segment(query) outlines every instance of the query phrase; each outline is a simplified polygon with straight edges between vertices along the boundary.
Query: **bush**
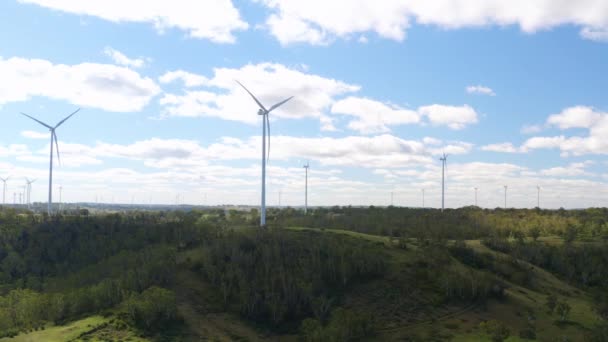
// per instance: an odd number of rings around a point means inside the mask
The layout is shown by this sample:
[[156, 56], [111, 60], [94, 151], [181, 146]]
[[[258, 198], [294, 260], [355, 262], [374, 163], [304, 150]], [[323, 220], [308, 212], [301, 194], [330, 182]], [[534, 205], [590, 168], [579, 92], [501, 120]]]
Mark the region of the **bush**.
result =
[[153, 286], [138, 295], [133, 295], [130, 299], [126, 301], [125, 306], [128, 315], [135, 325], [147, 331], [156, 330], [161, 330], [176, 321], [177, 317], [177, 313], [176, 300], [174, 292], [163, 288]]

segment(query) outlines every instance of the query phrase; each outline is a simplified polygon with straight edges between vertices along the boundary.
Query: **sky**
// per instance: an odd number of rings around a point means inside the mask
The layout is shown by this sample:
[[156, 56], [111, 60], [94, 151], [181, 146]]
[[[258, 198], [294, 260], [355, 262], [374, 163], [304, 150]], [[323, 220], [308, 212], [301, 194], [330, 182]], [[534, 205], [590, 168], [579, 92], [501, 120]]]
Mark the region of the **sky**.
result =
[[47, 129], [19, 113], [24, 112], [52, 126], [75, 110], [82, 109], [57, 129], [60, 159], [54, 163], [54, 200], [59, 201], [59, 186], [63, 202], [187, 204], [260, 204], [262, 118], [257, 115], [257, 105], [235, 81], [245, 84], [267, 107], [292, 95], [294, 99], [270, 114], [271, 137], [267, 181], [267, 205], [304, 205], [304, 163], [309, 162], [309, 205], [388, 205], [421, 207], [423, 189], [427, 208], [441, 206], [441, 154], [448, 154], [446, 176], [446, 208], [475, 205], [475, 187], [479, 207], [504, 207], [506, 185], [508, 207], [536, 207], [539, 186], [542, 208], [575, 208], [608, 206], [608, 0], [495, 0], [375, 1], [363, 0], [175, 0], [171, 1], [97, 0], [8, 0], [0, 2], [0, 177], [8, 176], [6, 202], [18, 201], [27, 177], [33, 179], [31, 201], [46, 202], [50, 136]]

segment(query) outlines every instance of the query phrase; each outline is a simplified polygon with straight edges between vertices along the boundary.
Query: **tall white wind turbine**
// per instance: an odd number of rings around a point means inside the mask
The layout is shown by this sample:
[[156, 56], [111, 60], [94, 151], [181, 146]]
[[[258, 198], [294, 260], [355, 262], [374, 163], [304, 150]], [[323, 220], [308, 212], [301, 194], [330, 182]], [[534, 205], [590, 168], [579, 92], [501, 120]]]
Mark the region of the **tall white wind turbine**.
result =
[[6, 204], [5, 200], [6, 194], [6, 183], [10, 177], [2, 178], [0, 176], [0, 181], [4, 182], [3, 183], [3, 200], [2, 204], [4, 205]]
[[308, 200], [308, 190], [307, 192], [308, 184], [308, 178], [309, 162], [307, 162], [303, 167], [305, 170], [305, 205], [304, 212], [305, 216], [307, 214]]
[[[261, 115], [263, 120], [262, 124], [263, 128], [262, 151], [262, 179], [261, 204], [260, 227], [266, 227], [266, 163], [270, 153], [270, 134], [269, 113], [287, 102], [293, 98], [293, 96], [279, 102], [267, 109], [263, 105], [245, 86], [238, 81], [236, 81], [253, 99], [257, 104], [259, 106], [258, 115]], [[266, 151], [266, 129], [268, 129], [268, 154]]]
[[443, 156], [439, 159], [442, 163], [442, 198], [441, 209], [442, 213], [444, 211], [445, 199], [445, 173], [447, 166], [447, 157], [449, 156], [444, 153], [443, 152]]
[[540, 195], [541, 187], [537, 185], [537, 208], [541, 209], [540, 208]]
[[66, 117], [54, 126], [51, 126], [29, 115], [22, 113], [21, 114], [35, 121], [49, 129], [51, 133], [50, 148], [49, 178], [48, 202], [47, 206], [47, 210], [49, 217], [52, 213], [52, 181], [53, 159], [53, 149], [55, 146], [58, 161], [60, 162], [60, 155], [58, 147], [58, 141], [56, 133], [56, 129], [80, 110], [80, 108], [75, 111]]
[[507, 206], [507, 192], [508, 186], [506, 185], [504, 185], [504, 207], [506, 210]]

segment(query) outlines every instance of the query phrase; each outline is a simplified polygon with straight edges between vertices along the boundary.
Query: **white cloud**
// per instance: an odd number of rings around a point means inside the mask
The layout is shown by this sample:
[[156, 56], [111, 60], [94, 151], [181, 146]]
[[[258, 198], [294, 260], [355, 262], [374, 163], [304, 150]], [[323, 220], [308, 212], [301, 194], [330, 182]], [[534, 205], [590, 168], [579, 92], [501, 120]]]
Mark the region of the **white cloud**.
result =
[[205, 85], [209, 80], [204, 76], [192, 73], [182, 70], [176, 70], [167, 72], [159, 77], [159, 82], [165, 84], [173, 82], [177, 80], [181, 80], [186, 87], [195, 87]]
[[512, 143], [508, 142], [506, 143], [490, 144], [481, 147], [481, 150], [486, 151], [496, 152], [507, 153], [518, 153], [519, 151]]
[[463, 129], [467, 124], [477, 123], [477, 114], [471, 107], [467, 106], [460, 107], [440, 105], [423, 106], [415, 110], [406, 109], [384, 103], [370, 99], [350, 96], [350, 97], [340, 100], [333, 104], [331, 112], [335, 114], [341, 114], [353, 116], [356, 118], [348, 123], [348, 128], [365, 134], [386, 132], [390, 131], [389, 126], [398, 125], [423, 123], [423, 118], [427, 117], [433, 125], [445, 125], [452, 129]]
[[24, 137], [30, 139], [50, 139], [50, 132], [42, 132], [27, 130], [25, 130], [20, 133], [22, 137]]
[[204, 85], [212, 90], [186, 90], [184, 94], [166, 94], [160, 101], [165, 116], [183, 116], [198, 117], [203, 116], [214, 117], [253, 124], [258, 121], [257, 106], [251, 98], [234, 80], [239, 80], [266, 106], [270, 106], [290, 96], [295, 96], [292, 100], [271, 113], [271, 118], [288, 118], [293, 119], [309, 117], [323, 119], [323, 126], [329, 125], [324, 113], [335, 100], [336, 96], [358, 91], [360, 86], [348, 84], [340, 81], [306, 73], [278, 64], [263, 63], [255, 65], [249, 64], [239, 69], [223, 68], [214, 68], [214, 76], [206, 81]]
[[146, 62], [146, 60], [142, 58], [131, 59], [125, 55], [121, 52], [110, 47], [106, 47], [103, 51], [105, 55], [111, 58], [116, 64], [128, 67], [136, 68], [140, 68], [144, 66]]
[[151, 0], [144, 3], [133, 0], [94, 0], [82, 1], [60, 0], [18, 0], [23, 3], [29, 3], [56, 10], [74, 14], [92, 16], [114, 22], [126, 22], [151, 23], [160, 32], [174, 28], [188, 32], [190, 37], [205, 39], [220, 43], [230, 43], [235, 42], [234, 31], [244, 30], [248, 28], [248, 24], [242, 20], [238, 11], [234, 6], [231, 0], [175, 0], [171, 1], [157, 0]]
[[525, 125], [521, 128], [520, 132], [523, 134], [533, 134], [541, 132], [543, 128], [541, 125]]
[[585, 170], [587, 166], [593, 165], [593, 161], [584, 161], [586, 162], [574, 163], [570, 164], [564, 167], [556, 167], [540, 170], [540, 174], [544, 176], [561, 177], [565, 177], [584, 176], [590, 174]]
[[352, 36], [372, 32], [383, 38], [400, 41], [405, 38], [407, 29], [415, 22], [422, 25], [432, 25], [447, 29], [456, 29], [468, 27], [518, 25], [522, 31], [530, 33], [563, 25], [572, 25], [581, 27], [581, 36], [587, 39], [604, 40], [608, 29], [608, 3], [603, 0], [562, 1], [542, 0], [537, 1], [517, 0], [456, 0], [416, 1], [388, 0], [378, 3], [365, 0], [336, 0], [332, 1], [312, 0], [307, 1], [291, 0], [256, 0], [270, 8], [271, 12], [266, 21], [266, 25], [272, 34], [283, 44], [302, 42], [313, 44], [326, 44], [337, 38], [348, 39]]
[[332, 105], [331, 112], [335, 114], [344, 114], [356, 117], [356, 119], [349, 122], [348, 126], [350, 129], [364, 133], [373, 133], [386, 132], [390, 130], [387, 126], [406, 124], [411, 124], [420, 122], [420, 115], [415, 111], [387, 105], [377, 101], [365, 98], [351, 97], [340, 100]]
[[582, 29], [580, 33], [583, 38], [595, 41], [602, 42], [608, 42], [608, 27], [598, 28], [586, 27]]
[[0, 58], [0, 105], [7, 103], [25, 101], [36, 95], [58, 100], [64, 100], [78, 106], [91, 107], [116, 112], [123, 112], [138, 111], [148, 104], [151, 98], [159, 93], [160, 89], [152, 79], [143, 76], [130, 69], [108, 64], [86, 63], [74, 65], [56, 64], [40, 59], [27, 59], [15, 57], [7, 59]]
[[584, 106], [577, 106], [564, 109], [561, 113], [552, 115], [547, 120], [548, 125], [556, 126], [562, 130], [566, 130], [574, 128], [585, 129], [588, 131], [587, 136], [575, 136], [567, 137], [563, 135], [551, 137], [534, 137], [525, 142], [522, 149], [559, 148], [563, 156], [573, 155], [596, 154], [608, 154], [608, 140], [604, 137], [608, 136], [608, 112], [601, 112], [593, 108]]
[[494, 96], [496, 95], [494, 91], [490, 88], [485, 86], [477, 85], [475, 86], [467, 86], [466, 88], [466, 92], [470, 94], [478, 94], [485, 95]]
[[557, 126], [561, 129], [578, 128], [590, 128], [596, 124], [603, 116], [607, 115], [607, 113], [602, 113], [596, 112], [593, 108], [584, 106], [578, 106], [565, 109], [561, 113], [552, 115], [548, 118], [547, 123], [551, 125]]
[[435, 125], [445, 125], [452, 129], [457, 130], [462, 129], [468, 125], [473, 124], [478, 122], [477, 113], [473, 108], [467, 105], [461, 106], [452, 106], [433, 104], [435, 105], [423, 106], [418, 109], [419, 113], [428, 117], [431, 123]]

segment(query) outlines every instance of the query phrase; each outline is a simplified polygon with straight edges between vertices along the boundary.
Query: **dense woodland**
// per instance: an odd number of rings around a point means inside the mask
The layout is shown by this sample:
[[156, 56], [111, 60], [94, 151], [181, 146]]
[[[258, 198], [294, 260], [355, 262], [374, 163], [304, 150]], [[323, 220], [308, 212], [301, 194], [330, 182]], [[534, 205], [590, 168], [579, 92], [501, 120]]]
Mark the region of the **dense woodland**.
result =
[[[387, 316], [398, 311], [409, 321], [429, 319], [436, 311], [503, 300], [507, 288], [513, 284], [543, 293], [542, 284], [536, 284], [530, 264], [547, 270], [569, 284], [593, 296], [593, 310], [601, 317], [608, 318], [608, 210], [484, 210], [472, 207], [442, 212], [430, 209], [333, 207], [310, 210], [308, 215], [294, 208], [270, 209], [267, 229], [256, 229], [257, 210], [245, 211], [214, 209], [160, 212], [133, 211], [121, 213], [91, 215], [85, 210], [49, 217], [7, 208], [0, 210], [0, 337], [44, 329], [50, 324], [59, 325], [95, 314], [112, 315], [114, 324], [127, 326], [150, 340], [183, 340], [186, 323], [177, 310], [184, 294], [179, 278], [185, 273], [207, 285], [205, 311], [231, 313], [267, 336], [285, 334], [309, 341], [338, 341], [380, 338]], [[586, 328], [586, 340], [605, 341], [606, 324], [600, 321], [592, 328]], [[377, 240], [367, 241], [349, 235], [324, 233], [324, 229], [338, 229], [377, 236]], [[560, 312], [561, 321], [567, 322], [567, 304], [556, 299], [551, 312]], [[480, 240], [483, 245], [501, 254], [481, 253], [468, 245], [470, 240]], [[499, 337], [504, 330], [501, 324], [487, 323], [483, 327]], [[533, 338], [535, 330], [531, 327], [519, 334]], [[320, 228], [302, 231], [291, 229], [297, 227]]]

